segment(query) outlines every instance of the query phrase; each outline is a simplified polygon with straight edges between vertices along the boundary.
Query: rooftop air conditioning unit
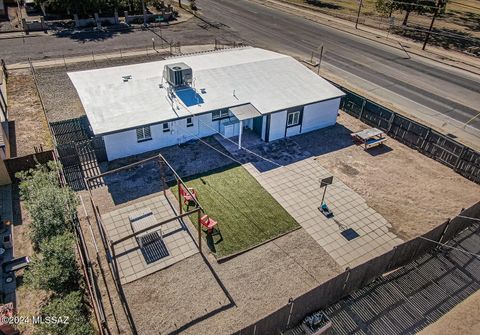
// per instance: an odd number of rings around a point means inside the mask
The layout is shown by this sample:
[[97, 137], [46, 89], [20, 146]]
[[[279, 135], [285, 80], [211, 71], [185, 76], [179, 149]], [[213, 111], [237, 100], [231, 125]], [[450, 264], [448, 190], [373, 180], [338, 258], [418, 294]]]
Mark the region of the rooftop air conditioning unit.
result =
[[186, 86], [192, 83], [193, 72], [191, 67], [184, 63], [177, 63], [165, 65], [164, 69], [164, 73], [163, 75], [166, 80], [171, 86], [175, 87]]

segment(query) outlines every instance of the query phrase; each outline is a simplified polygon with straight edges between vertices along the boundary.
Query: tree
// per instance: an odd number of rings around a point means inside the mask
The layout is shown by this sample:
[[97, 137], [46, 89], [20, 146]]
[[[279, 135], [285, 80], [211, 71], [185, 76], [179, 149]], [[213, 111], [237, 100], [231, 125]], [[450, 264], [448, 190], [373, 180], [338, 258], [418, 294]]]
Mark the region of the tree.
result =
[[36, 169], [32, 169], [26, 172], [21, 172], [16, 175], [21, 180], [19, 188], [21, 197], [25, 202], [27, 210], [32, 218], [31, 229], [31, 239], [35, 248], [37, 248], [44, 241], [56, 235], [60, 235], [73, 229], [73, 219], [76, 212], [77, 198], [73, 191], [68, 187], [60, 187], [58, 180], [58, 172], [60, 168], [55, 162], [50, 162], [46, 165], [38, 165]]
[[394, 1], [390, 0], [376, 0], [375, 5], [376, 11], [384, 16], [392, 17], [390, 16], [395, 8]]
[[62, 235], [56, 236], [47, 241], [43, 242], [40, 246], [40, 255], [33, 256], [32, 260], [24, 275], [26, 284], [33, 288], [48, 291], [52, 291], [58, 293], [64, 293], [69, 292], [78, 288], [80, 277], [80, 273], [77, 265], [74, 244], [74, 237], [70, 232]]
[[444, 10], [448, 0], [376, 0], [376, 10], [382, 13], [391, 12], [395, 10], [398, 10], [405, 13], [402, 25], [407, 25], [410, 14], [413, 12], [420, 15], [424, 15], [430, 13], [434, 13], [437, 5], [439, 6], [441, 10]]
[[56, 297], [49, 301], [49, 303], [41, 309], [41, 314], [44, 320], [48, 317], [55, 317], [61, 322], [55, 323], [49, 323], [45, 322], [36, 324], [35, 330], [35, 334], [63, 335], [90, 335], [94, 333], [93, 328], [89, 321], [88, 315], [88, 311], [83, 301], [81, 292], [77, 291], [74, 291], [63, 297]]

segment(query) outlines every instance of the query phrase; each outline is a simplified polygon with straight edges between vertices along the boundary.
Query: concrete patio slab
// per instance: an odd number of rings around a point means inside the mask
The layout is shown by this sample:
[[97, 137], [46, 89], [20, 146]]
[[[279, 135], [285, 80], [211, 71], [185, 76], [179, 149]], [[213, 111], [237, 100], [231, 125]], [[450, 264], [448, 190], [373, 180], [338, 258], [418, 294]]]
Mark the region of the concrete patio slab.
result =
[[[387, 220], [367, 205], [366, 201], [359, 195], [340, 181], [334, 178], [333, 184], [328, 187], [325, 201], [334, 214], [333, 218], [327, 218], [317, 209], [320, 205], [323, 191], [319, 186], [319, 180], [332, 175], [318, 164], [314, 158], [308, 158], [283, 167], [261, 172], [250, 162], [243, 165], [259, 182], [297, 221], [312, 237], [342, 267], [353, 267], [362, 263], [391, 249], [403, 241], [390, 231], [391, 227]], [[349, 228], [353, 229], [360, 235], [349, 241], [340, 233]]]
[[[125, 284], [141, 278], [170, 266], [197, 253], [198, 250], [187, 229], [181, 220], [176, 220], [161, 226], [161, 232], [163, 243], [161, 256], [152, 258], [151, 251], [140, 247], [136, 238], [132, 237], [120, 243], [115, 246], [115, 255], [119, 270], [119, 274], [121, 283]], [[107, 213], [102, 215], [102, 219], [107, 235], [110, 240], [114, 241], [133, 233], [129, 216], [133, 213], [140, 211], [151, 211], [158, 222], [170, 219], [177, 215], [168, 199], [163, 194], [154, 196], [140, 202]], [[159, 232], [159, 228], [153, 228], [151, 233]], [[173, 194], [169, 196], [173, 199]]]

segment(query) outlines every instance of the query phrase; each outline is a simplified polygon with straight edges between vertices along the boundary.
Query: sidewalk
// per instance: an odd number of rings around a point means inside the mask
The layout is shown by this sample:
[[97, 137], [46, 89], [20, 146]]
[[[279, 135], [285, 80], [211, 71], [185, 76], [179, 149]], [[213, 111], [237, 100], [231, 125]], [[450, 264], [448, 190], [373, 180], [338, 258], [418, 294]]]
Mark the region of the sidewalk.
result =
[[[364, 79], [351, 74], [345, 71], [339, 75], [338, 69], [328, 64], [323, 64], [319, 74], [324, 78], [329, 80], [366, 98], [424, 125], [428, 126], [437, 131], [445, 135], [450, 134], [449, 136], [461, 143], [475, 150], [480, 151], [480, 130], [469, 125], [465, 126], [456, 120], [402, 96], [394, 93], [387, 88], [374, 85]], [[316, 68], [311, 69], [316, 72]]]
[[[166, 57], [175, 56], [176, 53], [170, 55], [170, 48], [168, 47], [161, 48], [157, 47], [154, 49], [151, 47], [148, 48], [136, 49], [131, 49], [125, 50], [121, 49], [116, 51], [96, 54], [92, 53], [87, 54], [62, 58], [54, 58], [46, 60], [36, 60], [31, 62], [35, 68], [63, 66], [67, 66], [71, 64], [86, 62], [106, 61], [114, 59], [135, 57], [142, 56], [155, 56], [162, 55]], [[215, 46], [214, 44], [208, 44], [204, 45], [181, 46], [181, 50], [178, 51], [183, 55], [191, 53], [199, 53], [214, 50]], [[8, 70], [17, 70], [30, 68], [30, 64], [27, 62], [20, 62], [18, 63], [7, 65]]]
[[252, 0], [266, 6], [271, 7], [297, 15], [309, 20], [352, 34], [378, 42], [382, 43], [403, 51], [407, 48], [406, 52], [420, 56], [480, 75], [480, 65], [478, 60], [474, 57], [463, 54], [459, 52], [445, 50], [445, 49], [433, 46], [428, 46], [426, 51], [421, 50], [422, 45], [397, 35], [390, 34], [386, 31], [381, 30], [359, 24], [357, 29], [355, 29], [355, 23], [353, 22], [318, 12], [306, 5], [298, 4], [292, 4], [277, 0]]

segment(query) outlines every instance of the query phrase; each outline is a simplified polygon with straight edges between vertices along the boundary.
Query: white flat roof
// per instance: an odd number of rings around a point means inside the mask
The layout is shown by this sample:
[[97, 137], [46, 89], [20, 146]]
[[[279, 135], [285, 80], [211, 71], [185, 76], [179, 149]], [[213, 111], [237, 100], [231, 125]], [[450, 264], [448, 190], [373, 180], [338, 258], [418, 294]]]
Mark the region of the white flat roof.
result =
[[[225, 108], [251, 103], [260, 113], [264, 114], [343, 96], [343, 92], [311, 71], [291, 57], [262, 49], [250, 47], [182, 56], [154, 62], [68, 73], [78, 93], [94, 133], [98, 135], [166, 121]], [[190, 96], [190, 103], [184, 103], [175, 97], [173, 105], [167, 94], [167, 85], [163, 78], [163, 71], [165, 64], [184, 62], [193, 69], [193, 86], [200, 98], [196, 97], [193, 104]], [[124, 81], [123, 76], [132, 76], [128, 81]], [[159, 87], [163, 79], [164, 87]]]

